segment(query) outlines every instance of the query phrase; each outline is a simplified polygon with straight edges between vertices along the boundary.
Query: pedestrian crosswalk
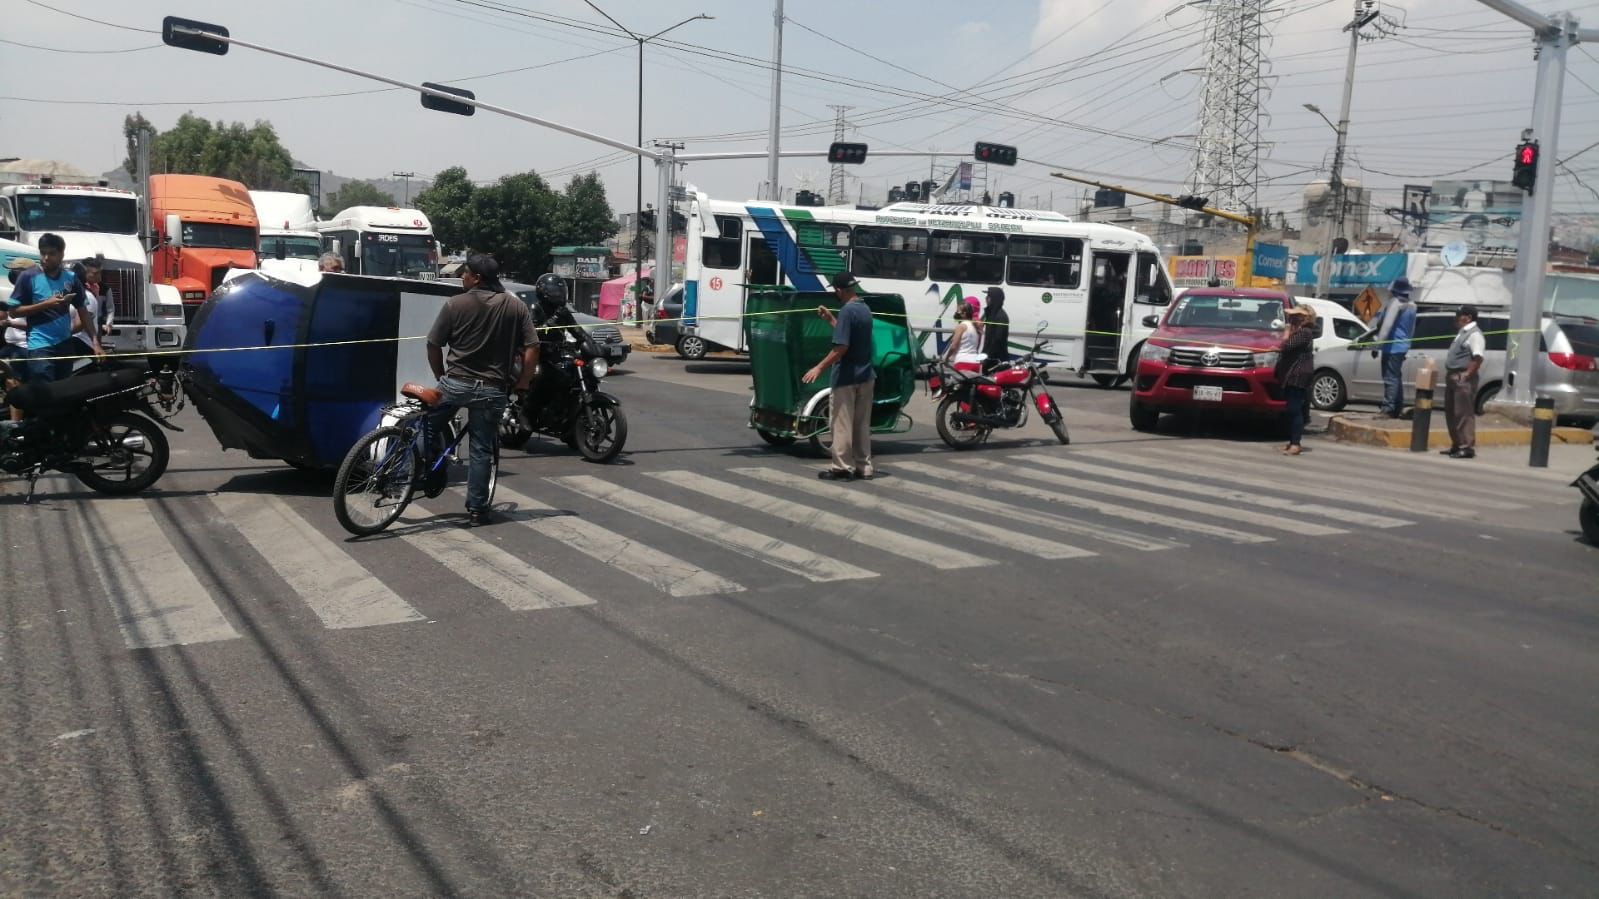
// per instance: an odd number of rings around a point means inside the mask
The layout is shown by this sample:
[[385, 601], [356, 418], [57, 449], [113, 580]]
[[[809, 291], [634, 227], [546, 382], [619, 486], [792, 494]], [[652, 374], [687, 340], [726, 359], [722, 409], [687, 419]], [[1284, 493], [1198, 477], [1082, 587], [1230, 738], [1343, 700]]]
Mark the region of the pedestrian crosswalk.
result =
[[[932, 571], [953, 589], [996, 564], [1082, 573], [1109, 556], [1174, 558], [1207, 544], [1251, 545], [1294, 540], [1351, 539], [1365, 533], [1470, 520], [1481, 522], [1534, 504], [1570, 501], [1555, 478], [1472, 480], [1458, 468], [1430, 466], [1412, 458], [1386, 468], [1364, 454], [1331, 447], [1288, 462], [1267, 446], [1192, 441], [1152, 441], [999, 452], [941, 453], [884, 458], [880, 476], [867, 484], [818, 481], [811, 468], [785, 456], [706, 471], [597, 469], [591, 474], [517, 478], [520, 491], [501, 485], [497, 498], [505, 521], [489, 528], [460, 529], [452, 521], [460, 489], [416, 504], [379, 540], [353, 540], [335, 528], [326, 499], [247, 493], [95, 499], [62, 505], [85, 547], [124, 643], [130, 650], [233, 641], [250, 631], [238, 604], [262, 597], [230, 595], [217, 587], [242, 541], [274, 574], [253, 588], [303, 606], [330, 633], [429, 623], [441, 609], [391, 564], [397, 553], [448, 580], [513, 613], [568, 609], [653, 596], [688, 600], [793, 585], [867, 584], [917, 571]], [[179, 526], [172, 504], [197, 504], [185, 519], [216, 525], [198, 530]], [[12, 510], [0, 528], [21, 520]]]

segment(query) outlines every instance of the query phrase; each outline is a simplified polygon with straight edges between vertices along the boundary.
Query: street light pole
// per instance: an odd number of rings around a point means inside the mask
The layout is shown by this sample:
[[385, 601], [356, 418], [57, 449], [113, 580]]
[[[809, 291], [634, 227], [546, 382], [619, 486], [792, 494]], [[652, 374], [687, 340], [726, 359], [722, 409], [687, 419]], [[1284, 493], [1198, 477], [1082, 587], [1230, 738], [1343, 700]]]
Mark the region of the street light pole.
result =
[[784, 18], [784, 0], [775, 0], [773, 50], [773, 62], [768, 157], [768, 172], [767, 199], [773, 202], [781, 202], [781, 194], [778, 183], [779, 179], [781, 100], [782, 60], [782, 38]]

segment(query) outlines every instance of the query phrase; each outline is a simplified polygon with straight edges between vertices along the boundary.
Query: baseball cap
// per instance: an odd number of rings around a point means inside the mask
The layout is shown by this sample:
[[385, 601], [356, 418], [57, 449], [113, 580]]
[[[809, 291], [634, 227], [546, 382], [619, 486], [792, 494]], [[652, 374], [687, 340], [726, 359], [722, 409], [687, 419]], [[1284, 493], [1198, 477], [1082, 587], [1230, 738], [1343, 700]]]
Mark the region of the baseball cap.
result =
[[843, 289], [854, 288], [860, 284], [853, 274], [845, 271], [836, 273], [832, 277], [830, 283], [832, 288], [836, 289], [845, 288]]
[[1400, 277], [1393, 282], [1390, 289], [1391, 293], [1398, 296], [1410, 296], [1413, 287], [1406, 277]]

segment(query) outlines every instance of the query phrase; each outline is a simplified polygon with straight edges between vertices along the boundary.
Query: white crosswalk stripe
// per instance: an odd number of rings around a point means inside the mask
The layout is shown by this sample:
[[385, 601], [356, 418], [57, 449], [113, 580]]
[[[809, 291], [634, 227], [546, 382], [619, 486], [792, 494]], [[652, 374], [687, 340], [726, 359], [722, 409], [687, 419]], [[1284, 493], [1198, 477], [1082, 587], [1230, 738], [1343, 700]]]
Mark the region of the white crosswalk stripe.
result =
[[[1315, 451], [1331, 460], [1341, 461], [1353, 466], [1364, 466], [1374, 463], [1402, 466], [1453, 482], [1459, 480], [1476, 489], [1488, 491], [1511, 499], [1524, 498], [1523, 490], [1534, 489], [1555, 490], [1567, 486], [1570, 476], [1546, 470], [1520, 467], [1514, 469], [1497, 467], [1485, 460], [1460, 461], [1442, 457], [1434, 450], [1421, 454], [1345, 444], [1320, 444]], [[1525, 465], [1526, 449], [1522, 447], [1521, 465]]]
[[[982, 482], [986, 487], [1046, 501], [1092, 511], [1104, 516], [1139, 522], [1167, 529], [1178, 530], [1244, 544], [1254, 544], [1272, 542], [1274, 538], [1210, 523], [1175, 517], [1165, 512], [1155, 512], [1136, 507], [1130, 507], [1072, 493], [1046, 489], [1016, 482], [1011, 476], [1011, 467], [996, 461], [977, 458], [962, 458], [959, 463], [990, 473]], [[1032, 473], [1043, 476], [1048, 473]]]
[[240, 637], [185, 560], [166, 537], [144, 499], [105, 499], [72, 506], [78, 529], [84, 538], [79, 545], [95, 549], [85, 554], [95, 567], [111, 605], [126, 646], [129, 650], [230, 640]]
[[[403, 540], [513, 610], [532, 610], [590, 605], [596, 601], [580, 591], [517, 558], [505, 550], [486, 541], [473, 531], [451, 526], [433, 526], [398, 532]], [[413, 502], [409, 508], [424, 516], [432, 516], [428, 510]]]
[[230, 524], [243, 535], [323, 622], [324, 626], [332, 629], [365, 627], [421, 620], [425, 617], [276, 496], [235, 493], [219, 493], [211, 499]]
[[1078, 558], [1095, 555], [1093, 551], [1036, 537], [1027, 533], [1001, 528], [963, 517], [923, 508], [910, 508], [901, 503], [891, 502], [874, 495], [855, 491], [843, 486], [768, 468], [735, 468], [733, 473], [765, 482], [823, 496], [832, 502], [850, 505], [871, 512], [921, 525], [935, 523], [948, 528], [968, 539], [984, 541], [1043, 558], [1054, 559]]
[[[1175, 472], [1161, 473], [1121, 469], [1072, 460], [1034, 454], [1025, 454], [1016, 457], [1023, 460], [1088, 475], [1135, 483], [1160, 489], [1218, 500], [1280, 510], [1374, 528], [1389, 528], [1413, 524], [1414, 522], [1387, 516], [1333, 507], [1310, 502], [1231, 489], [1218, 485], [1199, 483], [1179, 477]], [[1275, 489], [1283, 490], [1280, 483]]]
[[570, 514], [555, 514], [558, 510], [500, 485], [496, 492], [496, 500], [510, 500], [521, 510], [537, 514], [515, 517], [521, 524], [607, 565], [646, 582], [656, 589], [675, 597], [733, 593], [745, 590], [742, 585], [702, 569], [682, 560]]
[[954, 489], [926, 484], [901, 478], [887, 478], [880, 482], [890, 489], [908, 492], [922, 499], [955, 504], [971, 511], [1000, 516], [1141, 551], [1155, 551], [1175, 548], [1180, 544], [1139, 535], [1098, 524], [1085, 522], [992, 500], [974, 494], [974, 488], [989, 485], [974, 482], [971, 477], [922, 463], [904, 462], [895, 464], [896, 472], [910, 472], [954, 480], [960, 485]]
[[[1439, 491], [1413, 487], [1359, 475], [1322, 473], [1300, 466], [1296, 464], [1292, 471], [1292, 481], [1302, 486], [1304, 492], [1322, 498], [1400, 513], [1442, 518], [1457, 518], [1461, 512], [1457, 507], [1439, 505], [1432, 501], [1445, 497]], [[1080, 455], [1122, 464], [1169, 470], [1175, 465], [1206, 478], [1267, 488], [1282, 487], [1281, 478], [1259, 476], [1261, 463], [1219, 458], [1208, 454], [1201, 456], [1145, 447], [1138, 450], [1136, 455], [1119, 451], [1101, 450], [1080, 451]], [[1523, 507], [1516, 504], [1473, 500], [1480, 508], [1511, 510]]]
[[781, 518], [796, 526], [809, 528], [941, 569], [954, 569], [991, 565], [994, 561], [953, 554], [945, 547], [833, 513], [685, 471], [648, 472], [648, 475], [685, 489]]
[[551, 477], [549, 481], [588, 497], [798, 575], [812, 581], [823, 582], [878, 577], [877, 573], [842, 562], [798, 546], [611, 483], [592, 476]]
[[[1233, 505], [1195, 500], [1133, 488], [1120, 486], [1054, 472], [1018, 467], [1012, 470], [1017, 476], [1078, 490], [1100, 493], [1141, 502], [1160, 508], [1169, 508], [1258, 525], [1307, 536], [1326, 536], [1347, 533], [1343, 530], [1290, 518], [1240, 509]], [[1029, 457], [1047, 460], [1051, 457]]]

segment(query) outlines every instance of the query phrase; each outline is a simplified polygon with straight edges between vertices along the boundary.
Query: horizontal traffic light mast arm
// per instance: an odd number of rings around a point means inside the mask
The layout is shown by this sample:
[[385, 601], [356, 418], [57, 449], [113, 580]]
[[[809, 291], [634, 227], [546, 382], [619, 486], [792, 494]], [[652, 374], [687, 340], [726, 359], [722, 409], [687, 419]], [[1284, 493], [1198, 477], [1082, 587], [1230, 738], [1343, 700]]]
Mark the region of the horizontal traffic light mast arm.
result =
[[[1129, 194], [1146, 199], [1175, 206], [1183, 206], [1177, 198], [1166, 195], [1150, 193], [1052, 171], [1051, 176], [1100, 188]], [[1228, 211], [1205, 207], [1196, 211], [1253, 228], [1257, 225], [1256, 221], [1251, 217]]]
[[[674, 158], [679, 162], [705, 161], [733, 159], [769, 159], [770, 153], [763, 151], [738, 151], [685, 154], [679, 154]], [[869, 158], [888, 157], [962, 157], [971, 155], [969, 150], [956, 151], [878, 150], [869, 151]], [[816, 157], [826, 158], [829, 152], [826, 148], [817, 150], [782, 150], [778, 155], [785, 158]]]
[[257, 44], [227, 35], [174, 25], [174, 30], [181, 30], [188, 35], [222, 42], [322, 67], [414, 91], [420, 94], [484, 110], [595, 142], [648, 159], [658, 161], [663, 158], [664, 154], [570, 126], [455, 94], [314, 58]]

